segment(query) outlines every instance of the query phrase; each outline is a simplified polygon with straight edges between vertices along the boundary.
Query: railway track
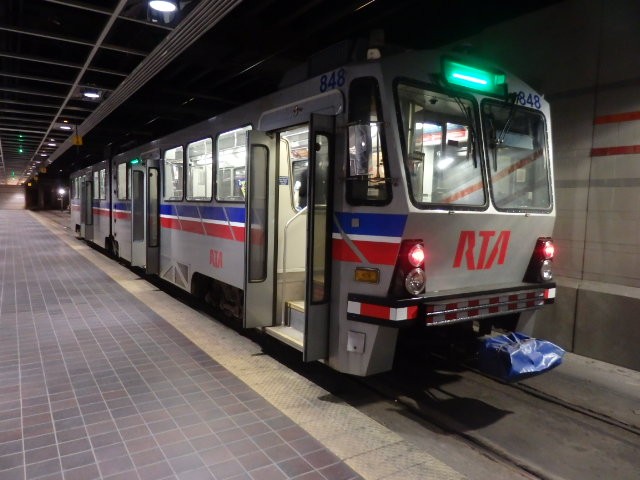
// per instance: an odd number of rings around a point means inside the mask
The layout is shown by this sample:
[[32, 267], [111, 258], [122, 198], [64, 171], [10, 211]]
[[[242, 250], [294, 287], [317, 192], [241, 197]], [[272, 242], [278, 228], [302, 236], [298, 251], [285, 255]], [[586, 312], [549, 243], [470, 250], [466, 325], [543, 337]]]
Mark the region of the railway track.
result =
[[[393, 372], [360, 380], [363, 384], [391, 402], [399, 403], [413, 415], [429, 424], [437, 426], [446, 435], [453, 435], [483, 455], [523, 478], [556, 479], [585, 479], [605, 478], [640, 479], [640, 459], [636, 458], [640, 447], [640, 429], [637, 425], [588, 407], [588, 397], [583, 404], [567, 401], [564, 397], [551, 394], [540, 388], [523, 382], [512, 384], [503, 383], [481, 373], [466, 361], [454, 360], [437, 352], [421, 349], [407, 352]], [[548, 381], [553, 382], [553, 372], [548, 372]]]

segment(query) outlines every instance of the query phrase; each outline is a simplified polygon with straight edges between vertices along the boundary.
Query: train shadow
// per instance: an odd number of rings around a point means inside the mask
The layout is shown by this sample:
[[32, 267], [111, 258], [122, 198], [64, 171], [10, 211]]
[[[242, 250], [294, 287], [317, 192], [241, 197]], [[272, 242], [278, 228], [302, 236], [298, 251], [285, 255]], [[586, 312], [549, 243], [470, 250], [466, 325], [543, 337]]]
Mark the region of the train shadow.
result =
[[266, 355], [327, 391], [319, 399], [325, 402], [346, 403], [360, 410], [385, 402], [398, 414], [403, 415], [423, 424], [427, 428], [437, 427], [442, 430], [459, 433], [484, 427], [498, 421], [512, 412], [499, 409], [487, 402], [472, 395], [456, 395], [448, 388], [463, 381], [467, 369], [463, 363], [473, 361], [473, 353], [467, 348], [475, 340], [456, 336], [458, 342], [452, 343], [435, 335], [426, 336], [408, 332], [399, 336], [393, 371], [362, 378], [340, 373], [319, 362], [304, 363], [300, 352], [257, 330], [244, 330], [238, 321], [181, 290], [153, 276], [148, 276], [138, 269], [129, 267], [136, 273], [183, 303], [203, 312], [260, 346], [262, 355]]
[[464, 362], [473, 361], [473, 339], [452, 345], [437, 339], [411, 335], [406, 339], [400, 338], [393, 370], [363, 378], [339, 373], [319, 362], [304, 363], [299, 352], [266, 335], [242, 332], [261, 346], [262, 352], [327, 391], [319, 400], [336, 403], [344, 402], [364, 412], [373, 411], [375, 406], [384, 401], [387, 409], [422, 424], [427, 428], [459, 434], [480, 429], [495, 423], [513, 412], [498, 408], [491, 404], [491, 395], [481, 387], [467, 395], [460, 395], [458, 385], [467, 381], [468, 370]]

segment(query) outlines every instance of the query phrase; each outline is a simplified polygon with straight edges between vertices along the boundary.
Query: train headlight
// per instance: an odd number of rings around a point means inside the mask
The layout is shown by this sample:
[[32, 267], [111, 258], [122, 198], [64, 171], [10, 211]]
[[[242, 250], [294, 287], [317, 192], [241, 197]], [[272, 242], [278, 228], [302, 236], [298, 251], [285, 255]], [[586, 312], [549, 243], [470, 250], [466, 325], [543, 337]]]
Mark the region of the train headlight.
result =
[[424, 271], [420, 268], [414, 268], [409, 272], [405, 278], [405, 287], [409, 293], [413, 295], [417, 295], [421, 293], [424, 289], [426, 280], [426, 275]]
[[552, 264], [551, 260], [544, 260], [542, 263], [540, 270], [540, 277], [545, 281], [549, 281], [553, 279]]

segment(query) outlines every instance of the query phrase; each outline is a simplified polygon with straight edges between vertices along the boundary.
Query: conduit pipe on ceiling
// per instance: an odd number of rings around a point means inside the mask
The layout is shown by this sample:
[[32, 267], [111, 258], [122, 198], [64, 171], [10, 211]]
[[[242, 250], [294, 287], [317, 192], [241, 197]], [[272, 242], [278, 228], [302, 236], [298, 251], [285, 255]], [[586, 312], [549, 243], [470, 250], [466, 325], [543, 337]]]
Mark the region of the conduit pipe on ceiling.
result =
[[[133, 71], [112, 93], [109, 97], [96, 108], [77, 128], [77, 134], [82, 136], [88, 133], [118, 107], [182, 53], [186, 49], [242, 2], [242, 0], [201, 0], [190, 13]], [[73, 145], [73, 137], [68, 137], [47, 160], [47, 164], [52, 163]]]

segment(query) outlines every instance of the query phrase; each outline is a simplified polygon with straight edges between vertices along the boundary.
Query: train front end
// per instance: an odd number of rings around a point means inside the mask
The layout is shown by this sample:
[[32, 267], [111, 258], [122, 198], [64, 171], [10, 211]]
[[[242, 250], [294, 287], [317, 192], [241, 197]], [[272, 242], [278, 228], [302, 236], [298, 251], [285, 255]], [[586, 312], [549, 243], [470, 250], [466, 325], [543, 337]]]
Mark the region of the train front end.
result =
[[[356, 266], [354, 287], [348, 295], [347, 320], [383, 327], [410, 325], [432, 327], [464, 323], [475, 324], [483, 334], [496, 325], [514, 328], [520, 313], [534, 311], [554, 301], [556, 289], [553, 279], [553, 227], [555, 218], [551, 142], [550, 109], [544, 98], [516, 77], [463, 56], [425, 56], [409, 54], [383, 65], [386, 138], [377, 151], [375, 145], [360, 154], [374, 157], [373, 164], [386, 157], [386, 182], [394, 184], [393, 195], [384, 211], [359, 215], [358, 223], [368, 215], [377, 217], [368, 232], [369, 240], [384, 237], [384, 257], [392, 259], [386, 267], [372, 264]], [[341, 228], [357, 239], [357, 229]], [[354, 163], [367, 163], [363, 158]]]

